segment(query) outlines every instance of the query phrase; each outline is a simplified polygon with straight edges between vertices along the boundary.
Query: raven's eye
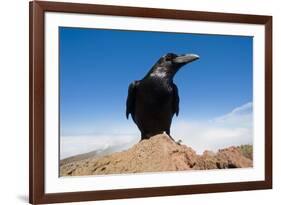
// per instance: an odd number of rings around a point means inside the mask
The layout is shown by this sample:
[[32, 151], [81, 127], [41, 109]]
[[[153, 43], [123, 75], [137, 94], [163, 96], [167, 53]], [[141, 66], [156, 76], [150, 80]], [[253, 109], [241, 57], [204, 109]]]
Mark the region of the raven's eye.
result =
[[172, 60], [172, 56], [171, 55], [167, 55], [166, 57], [166, 61], [171, 61]]

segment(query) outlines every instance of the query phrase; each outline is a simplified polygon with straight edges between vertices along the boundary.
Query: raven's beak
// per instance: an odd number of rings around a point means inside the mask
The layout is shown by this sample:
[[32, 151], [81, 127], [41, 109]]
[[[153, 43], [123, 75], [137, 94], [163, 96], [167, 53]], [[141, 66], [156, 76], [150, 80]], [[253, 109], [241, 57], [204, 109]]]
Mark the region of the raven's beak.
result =
[[199, 56], [195, 54], [183, 54], [185, 55], [180, 55], [177, 57], [173, 59], [174, 64], [175, 63], [182, 64], [186, 64], [196, 60], [199, 59]]

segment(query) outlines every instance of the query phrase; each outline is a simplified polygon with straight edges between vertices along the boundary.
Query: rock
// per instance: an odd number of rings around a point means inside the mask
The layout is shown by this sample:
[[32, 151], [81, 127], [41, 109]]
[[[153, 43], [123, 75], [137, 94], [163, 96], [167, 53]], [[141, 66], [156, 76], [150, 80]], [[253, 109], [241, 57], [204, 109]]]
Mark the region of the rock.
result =
[[242, 146], [238, 146], [238, 147], [240, 151], [245, 157], [250, 159], [251, 161], [253, 158], [253, 146], [251, 145], [240, 145]]
[[95, 157], [79, 160], [74, 160], [71, 162], [60, 165], [60, 176], [74, 175], [78, 176], [85, 175], [98, 175], [111, 174], [132, 173], [151, 172], [174, 171], [195, 170], [214, 169], [231, 168], [252, 167], [252, 160], [243, 156], [238, 147], [232, 147], [220, 150], [216, 153], [210, 151], [206, 151], [201, 155], [197, 155], [195, 151], [191, 148], [177, 143], [173, 141], [165, 134], [160, 134], [154, 136], [147, 140], [142, 140], [129, 149], [124, 151], [118, 152], [105, 156]]
[[217, 163], [216, 154], [214, 152], [210, 151], [205, 151], [204, 150], [203, 155], [201, 155], [197, 156], [196, 165], [195, 163], [194, 169], [198, 170], [207, 169], [217, 169], [218, 167], [217, 168]]
[[229, 148], [223, 149], [218, 151], [216, 157], [218, 160], [217, 164], [218, 168], [239, 168], [248, 167], [252, 167], [252, 160], [249, 159], [244, 156], [243, 155], [237, 147], [231, 147]]

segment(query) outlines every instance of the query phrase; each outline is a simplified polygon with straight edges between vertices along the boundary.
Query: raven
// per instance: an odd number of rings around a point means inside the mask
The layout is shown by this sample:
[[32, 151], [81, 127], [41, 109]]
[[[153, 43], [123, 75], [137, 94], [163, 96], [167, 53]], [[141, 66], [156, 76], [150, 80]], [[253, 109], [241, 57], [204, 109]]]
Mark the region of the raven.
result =
[[129, 86], [128, 91], [128, 95], [126, 105], [126, 117], [128, 118], [130, 113], [133, 120], [138, 127], [141, 133], [141, 140], [148, 139], [153, 136], [165, 132], [169, 135], [171, 139], [173, 139], [170, 134], [170, 129], [172, 118], [175, 113], [178, 117], [179, 109], [179, 100], [178, 89], [172, 79], [179, 69], [188, 63], [197, 60], [200, 56], [193, 54], [178, 55], [173, 53], [168, 53], [159, 59], [145, 76], [143, 79], [132, 82]]

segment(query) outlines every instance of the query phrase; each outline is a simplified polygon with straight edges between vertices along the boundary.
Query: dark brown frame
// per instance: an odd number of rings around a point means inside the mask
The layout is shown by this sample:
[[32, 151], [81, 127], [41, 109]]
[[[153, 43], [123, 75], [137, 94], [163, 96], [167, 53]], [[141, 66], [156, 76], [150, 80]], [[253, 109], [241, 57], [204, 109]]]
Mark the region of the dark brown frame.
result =
[[[147, 197], [189, 194], [219, 192], [249, 190], [264, 189], [268, 189], [272, 188], [272, 16], [267, 16], [253, 15], [191, 11], [161, 9], [128, 7], [98, 5], [69, 3], [47, 2], [34, 1], [29, 4], [30, 14], [29, 15], [30, 25], [29, 45], [30, 79], [30, 109], [29, 113], [30, 117], [29, 162], [29, 201], [34, 204], [43, 203], [67, 202], [126, 198]], [[255, 24], [265, 25], [265, 134], [265, 180], [261, 181], [243, 182], [195, 185], [142, 188], [94, 191], [46, 194], [44, 190], [44, 102], [45, 95], [44, 90], [44, 13], [49, 11], [52, 12], [60, 12], [109, 15], [118, 16], [148, 17], [153, 18], [190, 20]]]

